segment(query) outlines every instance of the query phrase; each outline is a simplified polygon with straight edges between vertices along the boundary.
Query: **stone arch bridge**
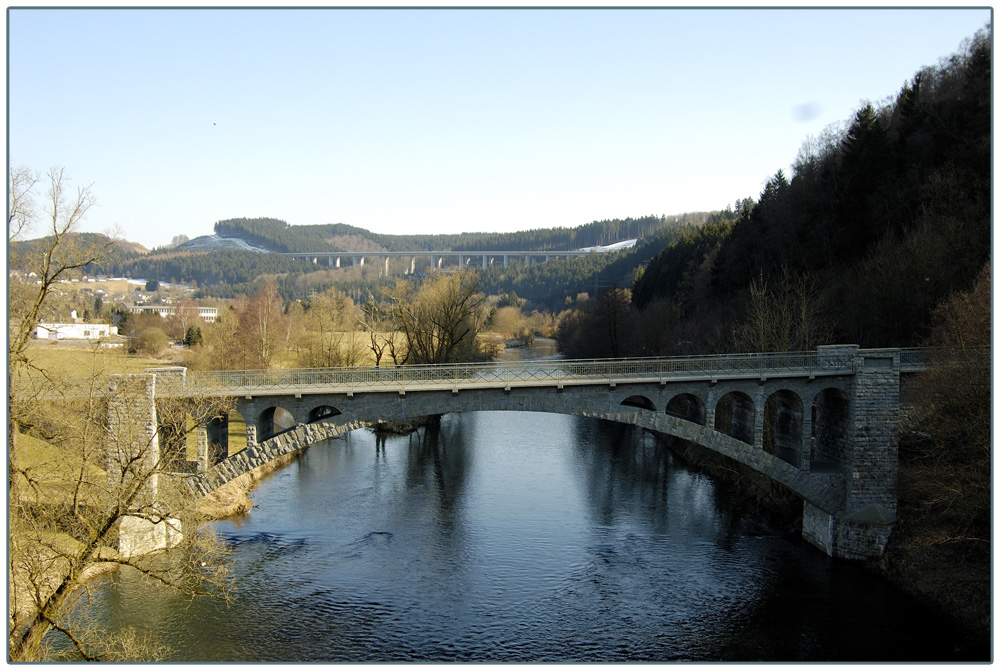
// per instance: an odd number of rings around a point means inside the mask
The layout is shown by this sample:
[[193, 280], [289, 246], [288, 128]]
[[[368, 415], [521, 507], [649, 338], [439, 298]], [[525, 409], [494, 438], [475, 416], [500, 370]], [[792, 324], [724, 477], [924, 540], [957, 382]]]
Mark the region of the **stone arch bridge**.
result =
[[803, 537], [831, 556], [860, 559], [881, 555], [895, 521], [900, 374], [921, 369], [919, 351], [895, 349], [863, 350], [855, 346], [824, 346], [812, 352], [576, 361], [567, 360], [366, 368], [185, 373], [183, 369], [151, 369], [150, 402], [155, 407], [152, 396], [210, 395], [232, 397], [247, 426], [247, 448], [228, 457], [226, 422], [217, 421], [199, 431], [199, 473], [184, 475], [191, 489], [202, 495], [275, 458], [360, 427], [427, 415], [480, 410], [516, 410], [570, 414], [625, 423], [687, 440], [741, 462], [789, 488], [803, 499]]

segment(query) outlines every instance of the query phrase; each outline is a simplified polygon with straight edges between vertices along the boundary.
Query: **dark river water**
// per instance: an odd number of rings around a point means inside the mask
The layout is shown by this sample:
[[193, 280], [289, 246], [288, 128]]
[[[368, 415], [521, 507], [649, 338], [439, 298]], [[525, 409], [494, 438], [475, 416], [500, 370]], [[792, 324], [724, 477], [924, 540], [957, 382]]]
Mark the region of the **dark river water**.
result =
[[191, 600], [146, 584], [136, 573], [122, 570], [107, 579], [89, 598], [109, 627], [130, 624], [169, 644], [177, 661], [516, 661], [520, 662], [719, 661], [885, 661], [961, 659], [968, 654], [944, 619], [858, 566], [828, 558], [810, 546], [734, 514], [719, 502], [713, 480], [683, 468], [653, 436], [628, 427], [584, 418], [525, 412], [481, 412], [444, 416], [440, 425], [382, 441], [365, 429], [312, 447], [296, 462], [266, 479], [251, 495], [256, 506], [248, 515], [216, 524], [232, 546], [237, 594], [230, 605], [208, 598]]

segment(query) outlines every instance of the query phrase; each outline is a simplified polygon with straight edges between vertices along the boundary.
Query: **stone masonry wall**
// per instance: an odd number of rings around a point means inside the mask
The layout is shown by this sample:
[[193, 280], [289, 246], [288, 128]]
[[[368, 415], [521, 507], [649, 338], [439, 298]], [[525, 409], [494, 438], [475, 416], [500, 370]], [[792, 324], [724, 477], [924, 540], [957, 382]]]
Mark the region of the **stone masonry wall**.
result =
[[261, 443], [250, 445], [246, 448], [209, 468], [207, 472], [188, 477], [186, 481], [189, 487], [199, 495], [204, 496], [239, 476], [286, 454], [299, 451], [315, 443], [338, 436], [366, 425], [365, 421], [343, 424], [326, 424], [300, 425], [295, 428]]
[[152, 505], [158, 496], [158, 477], [154, 469], [160, 457], [155, 400], [155, 375], [149, 374], [112, 375], [111, 382], [111, 394], [108, 401], [107, 476], [110, 491], [124, 492], [129, 481], [135, 477], [137, 468], [145, 480], [144, 489], [135, 501], [135, 505]]
[[854, 432], [853, 438], [850, 488], [845, 512], [851, 513], [872, 505], [881, 507], [892, 513], [896, 512], [896, 486], [898, 467], [899, 353], [887, 352], [874, 355], [864, 354], [861, 365], [855, 378], [855, 387], [851, 405], [850, 424]]

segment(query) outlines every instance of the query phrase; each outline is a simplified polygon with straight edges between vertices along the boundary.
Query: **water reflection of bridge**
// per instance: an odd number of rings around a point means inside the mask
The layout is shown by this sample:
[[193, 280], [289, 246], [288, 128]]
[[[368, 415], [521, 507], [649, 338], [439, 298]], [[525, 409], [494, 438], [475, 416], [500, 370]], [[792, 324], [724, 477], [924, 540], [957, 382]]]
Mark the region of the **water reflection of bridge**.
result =
[[562, 360], [369, 368], [155, 373], [155, 396], [228, 396], [247, 423], [247, 448], [229, 456], [225, 422], [201, 429], [198, 473], [187, 478], [192, 489], [203, 494], [273, 459], [361, 426], [428, 415], [481, 410], [513, 410], [564, 413], [625, 423], [687, 440], [739, 461], [789, 488], [803, 499], [803, 535], [830, 555], [855, 558], [877, 556], [883, 549], [895, 519], [896, 448], [900, 374], [921, 369], [919, 351], [898, 349], [862, 350], [855, 346], [828, 346], [809, 352], [767, 353], [711, 356], [573, 361]]

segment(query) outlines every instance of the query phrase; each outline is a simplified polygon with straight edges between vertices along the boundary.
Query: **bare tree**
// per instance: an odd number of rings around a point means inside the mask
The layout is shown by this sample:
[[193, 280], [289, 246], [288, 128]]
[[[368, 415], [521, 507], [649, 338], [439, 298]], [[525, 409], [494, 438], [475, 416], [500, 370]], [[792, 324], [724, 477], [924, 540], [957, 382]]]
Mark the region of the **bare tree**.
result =
[[[29, 366], [26, 352], [33, 332], [55, 284], [74, 271], [105, 258], [113, 247], [113, 239], [103, 244], [87, 244], [74, 232], [94, 202], [89, 186], [79, 187], [72, 193], [63, 169], [53, 167], [48, 174], [48, 187], [44, 209], [39, 213], [35, 201], [35, 191], [41, 179], [27, 167], [11, 167], [9, 171], [9, 189], [8, 244], [11, 266], [23, 268], [35, 274], [32, 280], [11, 278], [9, 289], [9, 315], [10, 325], [8, 347], [10, 381], [21, 370]], [[17, 413], [23, 406], [15, 396], [15, 386], [9, 383], [8, 452], [8, 489], [14, 487], [17, 476]], [[45, 217], [43, 238], [29, 245], [24, 239], [40, 225], [40, 217]], [[15, 249], [10, 243], [26, 242]]]
[[[161, 477], [165, 463], [150, 446], [158, 431], [111, 430], [113, 406], [126, 414], [151, 400], [135, 396], [129, 388], [109, 385], [109, 375], [120, 370], [122, 357], [94, 347], [89, 366], [80, 363], [71, 380], [65, 373], [33, 365], [29, 352], [31, 335], [50, 299], [56, 283], [87, 265], [102, 260], [112, 248], [113, 240], [90, 245], [74, 231], [94, 201], [87, 186], [71, 191], [62, 169], [50, 170], [44, 206], [37, 208], [35, 191], [41, 180], [28, 168], [10, 169], [8, 239], [12, 265], [35, 274], [30, 279], [13, 277], [9, 286], [8, 471], [8, 576], [9, 580], [8, 659], [15, 662], [48, 658], [45, 635], [54, 629], [64, 633], [84, 659], [150, 658], [152, 650], [128, 631], [117, 634], [97, 633], [86, 611], [71, 617], [70, 603], [80, 588], [97, 573], [110, 566], [129, 566], [161, 582], [192, 592], [222, 592], [225, 588], [225, 567], [220, 558], [224, 547], [194, 521], [191, 496], [169, 479]], [[127, 519], [166, 524], [184, 523], [183, 541], [174, 552], [175, 561], [160, 564], [145, 556], [119, 552], [120, 528]], [[158, 409], [161, 425], [194, 426], [225, 411], [225, 404], [207, 398], [161, 402]], [[27, 240], [45, 218], [40, 239]], [[147, 496], [155, 482], [156, 497]]]
[[355, 340], [353, 331], [356, 309], [352, 299], [335, 287], [309, 297], [308, 310], [304, 313], [305, 333], [300, 344], [299, 360], [304, 366], [312, 367], [350, 366], [359, 363], [361, 353], [355, 345]]
[[396, 328], [392, 315], [392, 307], [390, 303], [377, 301], [373, 295], [369, 292], [369, 298], [362, 307], [358, 319], [361, 329], [369, 335], [369, 348], [373, 354], [376, 367], [380, 365], [384, 357], [387, 353], [395, 364], [400, 364], [405, 357], [405, 349], [402, 345], [400, 332]]
[[992, 390], [991, 325], [991, 266], [987, 263], [970, 291], [953, 295], [934, 311], [934, 324], [929, 343], [935, 347], [928, 355], [932, 365], [910, 384], [912, 397], [917, 400], [919, 411], [911, 422], [912, 433], [906, 444], [901, 474], [903, 500], [914, 501], [919, 523], [927, 529], [924, 540], [929, 545], [966, 543], [988, 547], [990, 542], [991, 486], [991, 398]]
[[793, 276], [785, 272], [775, 287], [769, 286], [767, 278], [761, 276], [753, 280], [749, 289], [749, 303], [743, 318], [733, 327], [732, 340], [735, 349], [747, 352], [803, 351], [812, 349], [828, 340], [830, 331], [822, 320], [813, 288], [805, 276]]
[[[170, 450], [184, 447], [184, 435], [164, 428], [188, 430], [226, 412], [230, 402], [206, 397], [179, 400], [163, 399], [156, 403], [157, 429], [152, 431], [135, 417], [153, 416], [143, 378], [125, 377], [117, 381], [111, 375], [122, 367], [122, 354], [93, 349], [85, 376], [68, 378], [53, 371], [19, 376], [17, 383], [36, 402], [30, 425], [19, 425], [26, 446], [18, 458], [19, 485], [10, 498], [8, 551], [10, 587], [8, 655], [13, 662], [52, 658], [45, 637], [52, 629], [64, 633], [80, 657], [89, 660], [131, 658], [154, 653], [125, 632], [99, 632], [87, 611], [70, 609], [75, 595], [93, 576], [115, 566], [139, 571], [156, 581], [188, 593], [226, 595], [225, 547], [197, 517], [194, 497], [168, 471], [183, 455]], [[128, 550], [126, 528], [137, 524], [158, 525], [167, 537], [182, 532], [168, 562]]]
[[404, 360], [398, 363], [447, 363], [475, 359], [478, 355], [476, 338], [485, 324], [485, 296], [480, 290], [478, 273], [466, 270], [458, 273], [435, 275], [425, 279], [418, 291], [408, 280], [399, 282], [391, 294], [394, 321], [406, 340], [407, 350]]
[[241, 330], [246, 339], [245, 345], [249, 350], [253, 366], [257, 368], [268, 368], [274, 359], [282, 342], [287, 338], [287, 321], [283, 309], [283, 302], [277, 291], [276, 285], [269, 281], [265, 286], [258, 290], [239, 313]]

